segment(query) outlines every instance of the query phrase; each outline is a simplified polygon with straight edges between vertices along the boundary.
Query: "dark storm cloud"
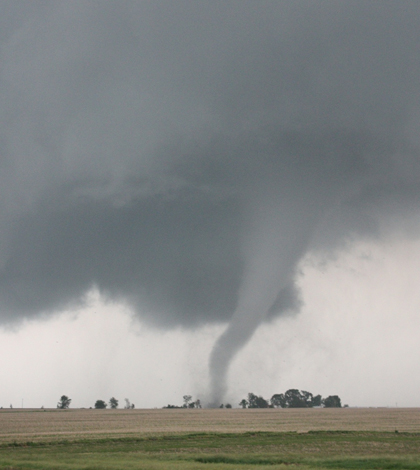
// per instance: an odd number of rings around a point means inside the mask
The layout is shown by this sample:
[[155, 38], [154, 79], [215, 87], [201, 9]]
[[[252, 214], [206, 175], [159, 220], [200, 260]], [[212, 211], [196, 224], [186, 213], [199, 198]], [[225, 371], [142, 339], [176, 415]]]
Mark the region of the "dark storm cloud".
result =
[[418, 2], [254, 1], [143, 1], [139, 2], [25, 1], [1, 1], [0, 98], [0, 312], [4, 324], [80, 303], [93, 286], [105, 295], [128, 302], [145, 319], [161, 327], [192, 326], [232, 320], [216, 347], [211, 360], [213, 375], [222, 377], [219, 390], [213, 383], [212, 397], [216, 400], [224, 393], [223, 379], [231, 356], [246, 342], [260, 322], [287, 310], [299, 308], [300, 299], [294, 282], [297, 264], [310, 249], [332, 249], [348, 236], [378, 235], [395, 221], [416, 214], [420, 196], [419, 137], [420, 8]]

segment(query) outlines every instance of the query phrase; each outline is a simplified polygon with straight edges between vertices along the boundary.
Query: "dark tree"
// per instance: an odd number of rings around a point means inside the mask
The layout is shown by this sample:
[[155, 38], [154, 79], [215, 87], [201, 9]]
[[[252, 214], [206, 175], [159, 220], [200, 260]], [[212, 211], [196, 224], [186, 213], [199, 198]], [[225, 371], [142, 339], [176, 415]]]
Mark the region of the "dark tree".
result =
[[312, 402], [313, 395], [309, 392], [304, 391], [300, 392], [299, 390], [295, 389], [290, 389], [285, 392], [286, 408], [306, 408], [314, 406]]
[[269, 403], [262, 396], [258, 396], [252, 393], [248, 393], [248, 408], [267, 408], [269, 407]]
[[248, 408], [256, 408], [256, 403], [257, 395], [256, 395], [252, 393], [248, 393], [248, 401], [247, 399], [248, 404]]
[[261, 396], [258, 396], [256, 400], [256, 407], [259, 408], [269, 408], [269, 404], [268, 401]]
[[117, 399], [113, 397], [109, 400], [110, 407], [111, 409], [115, 409], [118, 408], [118, 403], [119, 403]]
[[305, 404], [304, 398], [301, 394], [299, 390], [295, 389], [290, 389], [285, 392], [286, 407], [291, 408], [302, 408], [306, 407], [306, 402]]
[[94, 406], [96, 410], [97, 409], [105, 409], [107, 406], [106, 402], [102, 400], [97, 400]]
[[326, 398], [322, 400], [324, 407], [328, 408], [332, 407], [341, 408], [341, 399], [336, 395], [332, 396], [329, 396]]
[[57, 404], [57, 408], [60, 409], [68, 409], [70, 405], [71, 401], [71, 399], [64, 395], [62, 396], [61, 396], [60, 400]]
[[[275, 394], [270, 398], [271, 407], [294, 408], [306, 408], [323, 406], [326, 407], [341, 407], [341, 399], [337, 396], [330, 396], [324, 400], [320, 394], [315, 396], [311, 393], [307, 391], [294, 389], [289, 389], [283, 394]], [[255, 401], [256, 399], [255, 395], [250, 394], [252, 399]]]
[[247, 408], [248, 404], [248, 401], [246, 399], [242, 399], [240, 403], [239, 402], [239, 407], [240, 405], [243, 409]]
[[301, 390], [301, 395], [306, 406], [307, 407], [312, 407], [313, 405], [313, 394], [309, 392]]
[[229, 403], [228, 402], [225, 406], [225, 408], [230, 409], [232, 408], [232, 405]]
[[316, 407], [320, 407], [322, 404], [322, 397], [321, 395], [317, 395], [313, 397], [312, 402], [312, 406]]
[[284, 394], [276, 394], [271, 397], [270, 402], [273, 407], [280, 407], [284, 408], [288, 405], [287, 404]]
[[183, 396], [184, 404], [183, 406], [186, 408], [188, 408], [190, 403], [192, 399], [192, 396], [190, 395], [185, 395]]

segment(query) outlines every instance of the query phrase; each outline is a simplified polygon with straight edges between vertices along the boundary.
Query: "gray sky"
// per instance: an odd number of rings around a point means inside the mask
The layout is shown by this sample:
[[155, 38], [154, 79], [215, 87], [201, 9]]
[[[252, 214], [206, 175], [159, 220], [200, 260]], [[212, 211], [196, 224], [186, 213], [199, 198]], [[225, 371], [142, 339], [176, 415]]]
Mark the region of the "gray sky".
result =
[[[168, 367], [164, 388], [175, 390], [178, 378], [169, 379], [177, 357], [181, 384], [200, 376], [190, 387], [210, 400], [219, 401], [240, 392], [247, 375], [234, 372], [251, 347], [263, 349], [262, 362], [272, 352], [288, 357], [295, 348], [312, 357], [325, 334], [331, 360], [337, 365], [347, 340], [350, 351], [367, 321], [382, 325], [377, 310], [395, 279], [379, 280], [381, 249], [398, 278], [415, 256], [404, 257], [399, 250], [406, 245], [418, 250], [420, 186], [419, 137], [420, 5], [409, 1], [336, 2], [332, 1], [146, 1], [117, 3], [105, 1], [1, 1], [0, 70], [0, 318], [5, 344], [20, 351], [8, 359], [14, 371], [10, 392], [14, 398], [30, 367], [21, 365], [22, 355], [46, 354], [36, 338], [60, 336], [63, 327], [72, 334], [72, 367], [80, 384], [89, 374], [84, 357], [97, 356], [103, 371], [97, 393], [110, 393], [115, 383], [125, 383], [135, 397], [140, 383], [158, 397], [159, 380], [146, 385], [135, 372], [147, 366], [152, 375]], [[419, 307], [414, 286], [419, 267], [409, 264], [406, 291], [395, 295], [402, 311]], [[375, 275], [369, 290], [357, 277], [341, 281], [354, 287], [354, 297], [340, 283], [340, 272], [348, 273], [353, 262]], [[346, 392], [344, 375], [333, 366], [323, 393]], [[373, 345], [390, 344], [402, 331], [396, 326], [365, 339]], [[124, 366], [114, 370], [103, 355], [103, 347], [112, 342]], [[44, 383], [54, 390], [64, 382], [46, 364]], [[266, 387], [301, 387], [296, 383], [286, 384], [267, 370]], [[365, 268], [359, 251], [366, 243], [375, 254]], [[314, 288], [326, 275], [333, 283], [315, 295]], [[362, 369], [367, 369], [368, 350], [358, 347]], [[287, 377], [289, 364], [278, 363], [272, 366]], [[393, 318], [389, 300], [384, 305], [383, 318]], [[342, 315], [352, 324], [344, 334], [340, 328]], [[102, 300], [89, 310], [92, 291]], [[89, 392], [74, 392], [86, 406]], [[263, 331], [278, 333], [269, 341], [261, 337]], [[294, 370], [294, 382], [305, 383], [301, 376]], [[162, 401], [176, 400], [161, 390]], [[322, 386], [314, 366], [314, 385]], [[336, 327], [329, 331], [322, 318]], [[255, 383], [264, 383], [256, 373]], [[207, 364], [211, 353], [209, 380]]]

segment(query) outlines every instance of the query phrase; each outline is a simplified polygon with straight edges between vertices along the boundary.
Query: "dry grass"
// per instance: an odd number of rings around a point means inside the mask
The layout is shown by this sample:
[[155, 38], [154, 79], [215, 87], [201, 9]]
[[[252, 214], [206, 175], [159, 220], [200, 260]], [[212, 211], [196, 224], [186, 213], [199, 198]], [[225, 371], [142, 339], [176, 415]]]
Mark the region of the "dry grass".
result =
[[405, 409], [401, 408], [346, 408], [344, 409], [266, 409], [244, 410], [240, 409], [190, 410], [179, 409], [171, 410], [56, 410], [0, 410], [0, 442], [27, 441], [66, 439], [121, 437], [136, 435], [148, 435], [178, 433], [216, 432], [233, 433], [252, 431], [264, 431], [285, 432], [289, 431], [304, 432], [313, 430], [380, 431], [420, 432], [420, 408]]

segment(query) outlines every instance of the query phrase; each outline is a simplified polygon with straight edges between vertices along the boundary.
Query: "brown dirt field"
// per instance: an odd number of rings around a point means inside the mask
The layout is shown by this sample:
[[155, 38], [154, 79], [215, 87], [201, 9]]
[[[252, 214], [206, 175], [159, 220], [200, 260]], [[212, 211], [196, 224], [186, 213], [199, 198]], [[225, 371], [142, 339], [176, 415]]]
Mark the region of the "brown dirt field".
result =
[[181, 409], [127, 410], [52, 410], [0, 410], [0, 442], [27, 441], [112, 437], [141, 436], [169, 433], [265, 431], [286, 432], [290, 431], [305, 432], [313, 430], [380, 431], [420, 432], [420, 408], [344, 408], [340, 409], [219, 409], [187, 410]]

